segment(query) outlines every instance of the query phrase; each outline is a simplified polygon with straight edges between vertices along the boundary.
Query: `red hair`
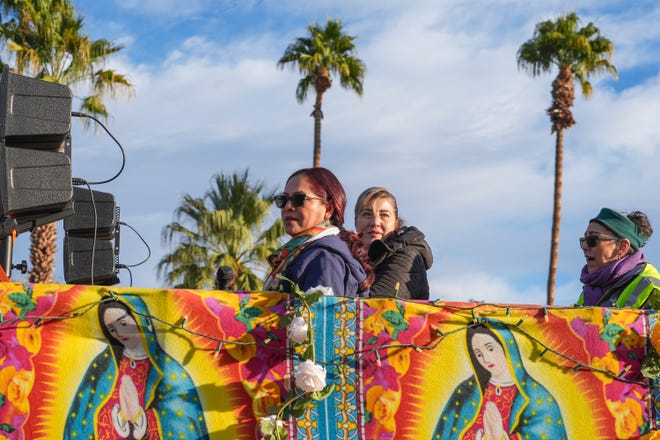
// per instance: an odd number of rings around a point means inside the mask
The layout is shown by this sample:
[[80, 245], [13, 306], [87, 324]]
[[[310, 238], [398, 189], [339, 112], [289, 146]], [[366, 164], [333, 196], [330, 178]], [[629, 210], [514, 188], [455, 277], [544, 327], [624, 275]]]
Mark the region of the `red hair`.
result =
[[365, 271], [367, 278], [360, 284], [359, 289], [362, 292], [366, 291], [373, 283], [375, 276], [366, 248], [356, 233], [348, 230], [344, 229], [344, 215], [346, 204], [346, 194], [344, 189], [337, 177], [329, 169], [319, 167], [301, 169], [295, 172], [287, 179], [287, 184], [294, 176], [303, 176], [307, 178], [317, 196], [325, 197], [333, 212], [329, 220], [332, 224], [340, 229], [340, 238], [347, 244], [352, 255], [362, 266]]
[[287, 179], [287, 183], [294, 177], [299, 175], [307, 177], [316, 194], [326, 198], [332, 209], [333, 213], [330, 219], [331, 223], [341, 229], [344, 223], [344, 213], [346, 205], [346, 194], [344, 189], [338, 179], [329, 169], [319, 167], [301, 169], [295, 172]]

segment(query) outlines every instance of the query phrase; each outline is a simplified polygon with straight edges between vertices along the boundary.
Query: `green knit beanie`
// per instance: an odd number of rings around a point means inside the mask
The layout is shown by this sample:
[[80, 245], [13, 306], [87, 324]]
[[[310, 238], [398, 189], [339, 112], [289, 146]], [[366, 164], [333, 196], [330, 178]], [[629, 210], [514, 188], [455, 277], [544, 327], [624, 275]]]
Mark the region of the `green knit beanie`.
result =
[[636, 224], [625, 215], [608, 208], [602, 208], [598, 215], [589, 221], [599, 223], [611, 230], [619, 237], [628, 239], [630, 242], [632, 247], [636, 250], [644, 246], [649, 237], [643, 234], [641, 234]]

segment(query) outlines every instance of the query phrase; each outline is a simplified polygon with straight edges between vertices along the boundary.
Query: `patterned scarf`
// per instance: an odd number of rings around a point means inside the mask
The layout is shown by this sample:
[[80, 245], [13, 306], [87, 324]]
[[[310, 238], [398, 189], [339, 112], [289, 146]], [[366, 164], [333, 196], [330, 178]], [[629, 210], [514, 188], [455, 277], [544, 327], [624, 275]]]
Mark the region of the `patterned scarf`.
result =
[[306, 230], [297, 235], [267, 257], [271, 270], [264, 283], [263, 290], [277, 290], [280, 284], [280, 280], [275, 275], [284, 272], [286, 268], [304, 249], [315, 241], [327, 235], [335, 235], [339, 233], [339, 229], [334, 226], [327, 227], [322, 224]]
[[631, 254], [592, 273], [589, 273], [586, 265], [582, 269], [580, 280], [584, 285], [583, 292], [584, 306], [598, 305], [599, 300], [607, 290], [611, 288], [619, 281], [635, 268], [639, 264], [645, 262], [645, 258], [642, 252], [639, 250]]

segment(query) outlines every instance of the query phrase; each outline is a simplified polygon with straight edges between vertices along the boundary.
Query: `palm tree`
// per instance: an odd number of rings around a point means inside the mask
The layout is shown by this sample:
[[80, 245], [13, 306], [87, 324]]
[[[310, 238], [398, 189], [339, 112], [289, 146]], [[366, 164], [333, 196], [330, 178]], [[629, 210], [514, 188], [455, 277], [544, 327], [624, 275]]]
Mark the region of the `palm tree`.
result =
[[255, 291], [261, 289], [263, 276], [267, 268], [266, 257], [279, 245], [279, 238], [285, 233], [280, 219], [266, 229], [262, 228], [271, 211], [273, 193], [266, 193], [264, 182], [250, 184], [247, 169], [242, 174], [234, 173], [230, 176], [214, 175], [211, 189], [201, 198], [184, 195], [182, 204], [175, 212], [176, 221], [164, 227], [162, 231], [163, 242], [169, 245], [176, 242], [176, 249], [162, 258], [158, 264], [159, 274], [171, 285], [178, 288], [205, 288], [214, 286], [215, 272], [220, 265], [230, 266], [236, 278], [234, 289]]
[[314, 119], [314, 145], [313, 166], [320, 167], [321, 143], [321, 121], [323, 117], [322, 106], [323, 95], [332, 85], [332, 74], [338, 75], [342, 87], [352, 90], [361, 97], [363, 92], [363, 81], [366, 69], [364, 62], [356, 57], [355, 37], [345, 34], [340, 21], [328, 19], [326, 26], [322, 28], [316, 23], [307, 27], [308, 36], [297, 38], [295, 42], [289, 45], [276, 65], [281, 68], [287, 65], [296, 66], [302, 76], [296, 90], [297, 101], [302, 104], [305, 100], [311, 87], [316, 91], [316, 98], [313, 111], [311, 115]]
[[81, 100], [80, 111], [107, 119], [108, 113], [102, 97], [108, 93], [112, 99], [122, 92], [132, 93], [133, 87], [126, 76], [103, 66], [109, 57], [123, 49], [122, 45], [115, 45], [105, 39], [91, 40], [84, 32], [84, 18], [78, 16], [70, 0], [14, 0], [10, 1], [4, 0], [4, 9], [10, 11], [9, 20], [0, 24], [0, 41], [12, 52], [14, 59], [14, 69], [18, 74], [31, 76], [42, 80], [64, 84], [72, 88], [79, 85], [88, 86], [92, 93], [88, 96], [78, 98]]
[[[92, 94], [81, 98], [80, 111], [107, 119], [108, 113], [102, 98], [107, 93], [113, 98], [121, 91], [132, 93], [133, 86], [124, 75], [104, 67], [105, 61], [112, 55], [120, 51], [122, 46], [113, 44], [104, 39], [92, 40], [84, 33], [83, 17], [78, 17], [70, 0], [2, 0], [2, 9], [5, 14], [0, 25], [0, 42], [12, 55], [16, 73], [66, 85], [72, 88], [77, 86], [88, 87]], [[28, 277], [30, 282], [51, 283], [56, 245], [56, 226], [52, 223], [35, 228], [31, 234], [31, 258], [32, 268]], [[84, 118], [83, 123], [88, 124], [88, 120]]]
[[549, 20], [538, 23], [535, 29], [534, 36], [520, 47], [517, 54], [518, 67], [528, 71], [534, 77], [551, 70], [556, 66], [559, 72], [552, 84], [552, 106], [546, 110], [551, 120], [551, 133], [556, 133], [555, 156], [555, 175], [552, 232], [548, 283], [547, 288], [547, 303], [553, 306], [557, 264], [561, 213], [564, 135], [564, 130], [571, 128], [575, 123], [570, 108], [573, 104], [575, 95], [574, 80], [578, 79], [583, 95], [587, 98], [592, 94], [592, 87], [587, 78], [594, 73], [611, 73], [616, 80], [617, 71], [610, 61], [614, 52], [614, 47], [611, 41], [600, 35], [600, 30], [591, 23], [584, 27], [578, 29], [579, 19], [576, 13], [569, 13], [553, 21]]

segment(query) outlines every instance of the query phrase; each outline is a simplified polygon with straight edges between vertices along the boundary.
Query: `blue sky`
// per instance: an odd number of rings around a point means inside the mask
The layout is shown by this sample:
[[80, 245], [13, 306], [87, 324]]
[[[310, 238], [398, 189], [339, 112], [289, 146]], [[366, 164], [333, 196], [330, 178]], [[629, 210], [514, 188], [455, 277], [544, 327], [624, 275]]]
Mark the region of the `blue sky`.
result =
[[[300, 105], [294, 100], [298, 72], [278, 69], [275, 63], [289, 43], [304, 33], [306, 24], [340, 18], [348, 32], [357, 36], [358, 55], [368, 66], [362, 99], [335, 84], [324, 97], [322, 165], [336, 172], [348, 193], [347, 227], [353, 228], [352, 204], [366, 186], [385, 186], [397, 196], [402, 217], [425, 233], [436, 258], [429, 275], [433, 299], [545, 304], [554, 175], [554, 141], [545, 109], [550, 105], [550, 88], [556, 72], [534, 78], [516, 68], [516, 51], [533, 34], [535, 23], [575, 10], [584, 23], [591, 21], [614, 43], [618, 82], [606, 77], [593, 77], [594, 94], [588, 101], [579, 95], [573, 110], [577, 125], [566, 133], [563, 208], [556, 304], [570, 305], [580, 292], [579, 273], [585, 262], [576, 240], [603, 205], [623, 211], [644, 210], [660, 231], [658, 152], [660, 141], [660, 6], [654, 1], [449, 1], [429, 0], [355, 1], [125, 0], [75, 0], [91, 38], [105, 38], [125, 46], [109, 65], [128, 75], [136, 87], [135, 96], [107, 102], [112, 117], [107, 126], [122, 143], [128, 156], [125, 171], [115, 182], [94, 188], [115, 194], [122, 220], [138, 230], [152, 248], [148, 263], [132, 269], [134, 287], [164, 287], [154, 268], [167, 250], [161, 243], [160, 232], [171, 221], [184, 193], [199, 197], [209, 189], [212, 175], [249, 169], [251, 176], [279, 189], [293, 170], [312, 165], [312, 100]], [[113, 175], [121, 162], [118, 150], [101, 129], [86, 133], [74, 119], [73, 132], [74, 176], [97, 181]], [[147, 256], [142, 242], [126, 227], [122, 230], [120, 263], [133, 264]], [[647, 259], [660, 265], [660, 232], [645, 247]], [[13, 262], [28, 258], [29, 235], [18, 236]], [[56, 280], [63, 282], [61, 245]], [[120, 271], [121, 285], [129, 285], [128, 272]]]

